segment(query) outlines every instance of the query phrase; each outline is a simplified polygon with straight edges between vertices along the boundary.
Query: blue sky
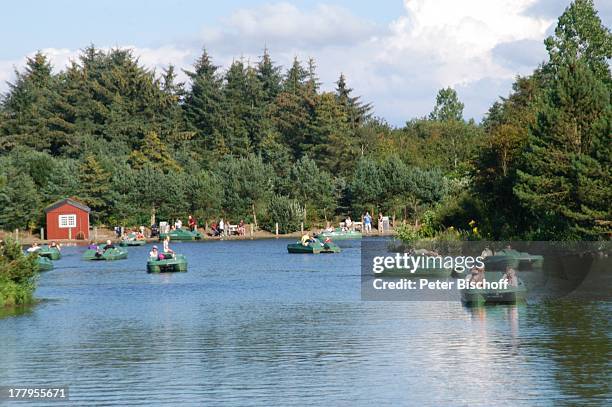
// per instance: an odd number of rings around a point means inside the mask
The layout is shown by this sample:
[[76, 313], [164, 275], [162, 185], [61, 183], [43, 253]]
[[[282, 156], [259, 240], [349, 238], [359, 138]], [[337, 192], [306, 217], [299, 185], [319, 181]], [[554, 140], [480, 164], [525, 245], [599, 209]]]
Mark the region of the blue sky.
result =
[[[209, 2], [191, 0], [81, 1], [67, 0], [45, 1], [24, 0], [3, 4], [3, 21], [0, 25], [0, 91], [6, 91], [5, 81], [13, 79], [13, 68], [23, 66], [24, 58], [39, 49], [48, 54], [57, 71], [78, 55], [79, 50], [91, 43], [101, 47], [132, 47], [145, 65], [159, 69], [171, 63], [187, 69], [205, 45], [218, 65], [225, 67], [235, 58], [243, 58], [248, 62], [256, 61], [265, 45], [269, 48], [274, 60], [286, 67], [296, 55], [299, 59], [315, 58], [324, 89], [331, 89], [340, 72], [345, 73], [355, 92], [375, 104], [375, 113], [396, 125], [402, 125], [406, 120], [427, 114], [431, 110], [437, 89], [447, 86], [455, 87], [466, 105], [465, 116], [480, 119], [497, 96], [506, 96], [515, 75], [530, 73], [546, 56], [542, 41], [553, 29], [557, 18], [570, 1], [562, 0], [413, 0], [355, 1], [343, 0], [259, 1], [229, 0]], [[595, 1], [604, 22], [609, 26], [612, 19], [612, 1]]]

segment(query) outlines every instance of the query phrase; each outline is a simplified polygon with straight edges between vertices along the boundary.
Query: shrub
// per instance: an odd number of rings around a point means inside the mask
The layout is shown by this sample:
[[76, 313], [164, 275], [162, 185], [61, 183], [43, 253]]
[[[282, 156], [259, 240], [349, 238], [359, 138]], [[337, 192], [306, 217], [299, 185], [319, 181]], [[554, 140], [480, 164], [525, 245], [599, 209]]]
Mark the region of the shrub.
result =
[[262, 224], [263, 229], [273, 232], [275, 231], [275, 224], [279, 223], [279, 233], [290, 233], [299, 230], [304, 217], [304, 209], [296, 200], [283, 196], [276, 196], [269, 202], [264, 220]]
[[12, 239], [8, 239], [4, 242], [0, 243], [0, 306], [18, 305], [25, 304], [32, 302], [33, 297], [33, 293], [36, 287], [36, 279], [38, 275], [37, 254], [25, 255], [20, 245]]

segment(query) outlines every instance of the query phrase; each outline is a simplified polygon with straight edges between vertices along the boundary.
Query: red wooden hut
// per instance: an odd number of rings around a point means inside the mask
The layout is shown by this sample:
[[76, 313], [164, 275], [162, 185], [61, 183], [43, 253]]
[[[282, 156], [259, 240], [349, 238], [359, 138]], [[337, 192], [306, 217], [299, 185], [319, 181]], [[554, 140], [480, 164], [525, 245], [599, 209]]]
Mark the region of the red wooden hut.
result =
[[89, 239], [89, 216], [91, 209], [86, 205], [71, 198], [67, 198], [58, 201], [45, 208], [46, 215], [47, 239], [50, 240], [73, 239]]

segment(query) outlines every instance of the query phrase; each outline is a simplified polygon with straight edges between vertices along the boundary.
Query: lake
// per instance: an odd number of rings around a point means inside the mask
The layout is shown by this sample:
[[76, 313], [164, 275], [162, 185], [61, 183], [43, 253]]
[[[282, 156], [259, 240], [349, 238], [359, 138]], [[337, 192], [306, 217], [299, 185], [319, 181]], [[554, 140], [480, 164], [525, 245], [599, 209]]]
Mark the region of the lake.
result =
[[174, 243], [172, 248], [189, 258], [188, 273], [147, 275], [145, 265], [149, 246], [129, 248], [129, 259], [115, 262], [82, 262], [83, 247], [66, 247], [54, 270], [41, 275], [36, 295], [45, 300], [34, 308], [0, 318], [0, 385], [68, 385], [73, 405], [139, 404], [144, 405], [241, 405], [454, 406], [608, 405], [612, 399], [611, 303], [553, 301], [526, 305], [466, 308], [459, 302], [365, 302], [360, 298], [360, 241], [339, 242], [344, 251], [331, 255], [289, 255], [286, 250], [287, 239]]

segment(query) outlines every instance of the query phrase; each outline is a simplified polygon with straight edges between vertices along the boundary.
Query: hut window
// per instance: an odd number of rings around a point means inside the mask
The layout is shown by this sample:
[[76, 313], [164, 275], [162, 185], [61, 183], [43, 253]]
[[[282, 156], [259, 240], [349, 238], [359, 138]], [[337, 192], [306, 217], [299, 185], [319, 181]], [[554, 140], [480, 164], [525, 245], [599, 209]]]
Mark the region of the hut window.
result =
[[71, 228], [76, 227], [76, 216], [75, 214], [72, 214], [68, 215], [59, 215], [59, 227], [62, 228]]

